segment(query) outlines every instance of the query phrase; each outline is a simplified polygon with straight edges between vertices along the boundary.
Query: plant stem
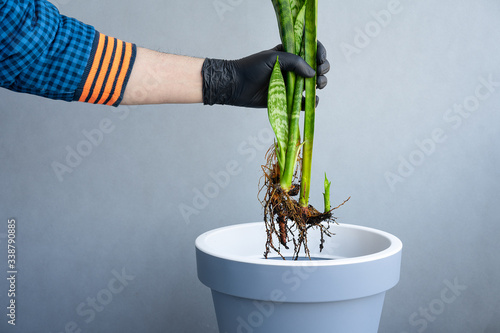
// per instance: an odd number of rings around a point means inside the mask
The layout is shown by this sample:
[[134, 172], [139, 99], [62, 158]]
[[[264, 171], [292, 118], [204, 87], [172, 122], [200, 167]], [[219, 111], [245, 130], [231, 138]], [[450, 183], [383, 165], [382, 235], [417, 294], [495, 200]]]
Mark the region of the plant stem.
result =
[[[313, 148], [316, 94], [316, 76], [313, 77], [305, 79], [305, 88], [306, 92], [304, 126], [304, 145], [303, 150], [302, 173], [300, 197], [300, 205], [307, 208], [309, 201], [310, 183], [311, 177], [312, 155]], [[307, 0], [305, 18], [305, 60], [312, 68], [316, 69], [317, 37], [317, 14], [318, 0]]]
[[298, 77], [296, 81], [295, 90], [295, 95], [293, 101], [293, 106], [290, 121], [288, 143], [286, 154], [286, 159], [284, 168], [284, 172], [281, 176], [280, 183], [281, 188], [286, 191], [290, 190], [297, 161], [300, 142], [299, 143], [300, 132], [299, 128], [300, 112], [302, 104], [302, 94], [304, 87], [304, 78]]
[[[281, 175], [280, 181], [280, 185], [282, 189], [288, 192], [291, 188], [300, 149], [300, 132], [299, 125], [300, 113], [302, 106], [302, 94], [304, 90], [304, 78], [295, 76], [297, 77], [289, 79], [289, 83], [294, 81], [293, 90], [290, 87], [287, 91], [287, 107], [289, 118], [289, 138], [286, 156], [284, 171]], [[291, 11], [294, 22], [294, 28], [295, 54], [299, 55], [304, 59], [304, 30], [305, 12], [306, 6], [303, 0], [290, 0]]]

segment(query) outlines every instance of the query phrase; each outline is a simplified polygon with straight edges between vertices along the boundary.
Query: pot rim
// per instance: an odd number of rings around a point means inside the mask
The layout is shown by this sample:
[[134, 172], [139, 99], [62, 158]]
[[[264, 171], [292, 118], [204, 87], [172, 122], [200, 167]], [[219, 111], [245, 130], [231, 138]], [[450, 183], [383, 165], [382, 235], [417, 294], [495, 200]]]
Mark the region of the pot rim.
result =
[[[222, 227], [208, 231], [197, 237], [195, 244], [197, 249], [211, 256], [226, 260], [235, 261], [250, 264], [276, 266], [288, 266], [292, 267], [297, 266], [332, 266], [356, 264], [382, 259], [390, 257], [402, 251], [402, 243], [399, 238], [387, 232], [368, 227], [350, 224], [339, 224], [335, 228], [358, 230], [375, 234], [389, 240], [389, 246], [382, 250], [371, 254], [353, 257], [341, 258], [335, 258], [325, 257], [336, 260], [275, 260], [263, 258], [261, 254], [257, 254], [254, 256], [244, 256], [227, 253], [220, 253], [220, 251], [214, 251], [208, 243], [211, 237], [218, 233], [232, 229], [253, 228], [264, 225], [264, 222], [253, 222], [238, 224]], [[321, 257], [321, 255], [317, 256], [314, 257]], [[337, 235], [332, 237], [339, 237]]]

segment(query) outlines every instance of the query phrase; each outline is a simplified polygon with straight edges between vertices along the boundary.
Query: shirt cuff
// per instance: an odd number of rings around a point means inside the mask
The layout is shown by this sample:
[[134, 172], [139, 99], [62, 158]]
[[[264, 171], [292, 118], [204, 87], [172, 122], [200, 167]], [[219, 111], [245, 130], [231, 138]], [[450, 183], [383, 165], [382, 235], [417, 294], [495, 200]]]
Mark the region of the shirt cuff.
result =
[[124, 92], [130, 76], [131, 71], [135, 61], [137, 49], [135, 44], [124, 42], [116, 38], [107, 36], [96, 31], [90, 56], [81, 81], [74, 95], [74, 100], [82, 102], [114, 106], [118, 106], [122, 100]]

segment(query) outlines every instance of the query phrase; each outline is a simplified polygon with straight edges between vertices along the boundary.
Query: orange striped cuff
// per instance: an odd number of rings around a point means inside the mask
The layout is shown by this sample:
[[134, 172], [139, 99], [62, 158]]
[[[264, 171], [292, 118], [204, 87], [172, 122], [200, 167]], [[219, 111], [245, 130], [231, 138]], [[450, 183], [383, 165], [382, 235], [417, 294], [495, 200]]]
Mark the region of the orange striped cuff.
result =
[[91, 54], [81, 81], [74, 96], [74, 100], [82, 102], [114, 106], [118, 106], [122, 99], [136, 56], [136, 45], [131, 43], [127, 43], [112, 37], [106, 36], [96, 31]]

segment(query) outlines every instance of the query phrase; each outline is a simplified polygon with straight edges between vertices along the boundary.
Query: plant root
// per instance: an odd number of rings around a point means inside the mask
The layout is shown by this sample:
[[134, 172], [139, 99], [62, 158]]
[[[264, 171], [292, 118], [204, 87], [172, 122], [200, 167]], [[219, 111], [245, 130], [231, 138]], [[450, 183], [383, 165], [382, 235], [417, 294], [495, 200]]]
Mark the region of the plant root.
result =
[[266, 227], [267, 239], [264, 257], [268, 258], [269, 253], [272, 251], [276, 252], [282, 259], [286, 259], [281, 253], [281, 247], [289, 249], [288, 243], [292, 242], [294, 247], [293, 260], [298, 260], [301, 250], [303, 249], [305, 256], [310, 259], [310, 253], [307, 242], [307, 234], [310, 228], [319, 229], [321, 234], [320, 243], [320, 251], [322, 250], [325, 240], [325, 236], [331, 237], [335, 234], [330, 231], [330, 223], [336, 223], [336, 218], [332, 215], [332, 211], [338, 208], [350, 199], [345, 200], [341, 205], [327, 212], [322, 213], [310, 205], [307, 207], [302, 207], [297, 200], [293, 198], [299, 194], [300, 185], [296, 183], [298, 180], [297, 171], [295, 172], [293, 185], [288, 192], [282, 189], [280, 185], [280, 172], [276, 156], [275, 149], [273, 145], [266, 154], [266, 164], [262, 166], [264, 182], [260, 189], [259, 194], [264, 193], [264, 198], [260, 200], [264, 208], [264, 219]]

